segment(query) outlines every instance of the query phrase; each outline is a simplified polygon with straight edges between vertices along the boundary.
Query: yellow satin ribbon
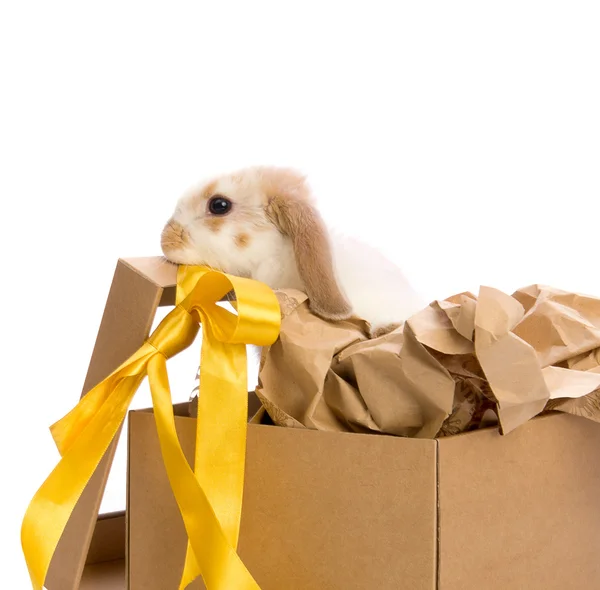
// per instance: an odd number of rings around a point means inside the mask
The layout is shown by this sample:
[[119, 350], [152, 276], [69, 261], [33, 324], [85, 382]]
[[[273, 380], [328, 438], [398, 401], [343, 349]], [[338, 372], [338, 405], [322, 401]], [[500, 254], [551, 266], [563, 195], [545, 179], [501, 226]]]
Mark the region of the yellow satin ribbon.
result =
[[[34, 496], [24, 516], [21, 533], [22, 546], [34, 590], [42, 590], [50, 563], [64, 529], [79, 498], [124, 420], [133, 396], [146, 375], [149, 380], [159, 441], [168, 477], [188, 534], [188, 550], [180, 588], [184, 588], [200, 574], [208, 590], [259, 590], [259, 586], [244, 565], [237, 552], [243, 490], [247, 420], [246, 344], [269, 345], [277, 339], [280, 327], [280, 310], [275, 294], [264, 284], [203, 268], [180, 266], [178, 272], [176, 305], [140, 349], [103, 381], [92, 389], [69, 413], [51, 427], [52, 435], [61, 455], [60, 461]], [[177, 436], [165, 361], [193, 344], [201, 323], [203, 327], [200, 383], [194, 472], [188, 465]], [[231, 289], [235, 291], [237, 316], [216, 304]]]

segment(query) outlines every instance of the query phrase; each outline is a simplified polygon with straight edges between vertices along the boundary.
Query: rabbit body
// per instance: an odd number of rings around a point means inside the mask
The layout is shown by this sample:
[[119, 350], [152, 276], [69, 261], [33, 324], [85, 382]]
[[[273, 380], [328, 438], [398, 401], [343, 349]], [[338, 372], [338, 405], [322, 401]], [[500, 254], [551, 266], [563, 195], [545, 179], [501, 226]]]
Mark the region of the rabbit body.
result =
[[392, 329], [426, 306], [421, 296], [413, 287], [399, 268], [377, 250], [353, 237], [331, 232], [331, 239], [334, 269], [338, 284], [351, 305], [354, 315], [367, 321], [371, 327], [371, 333], [381, 332], [388, 328]]
[[289, 169], [255, 167], [213, 179], [179, 200], [176, 209], [163, 230], [161, 245], [166, 258], [174, 263], [209, 266], [230, 274], [255, 279], [275, 289], [297, 289], [307, 294], [312, 311], [324, 319], [333, 321], [355, 317], [365, 320], [370, 326], [371, 336], [394, 328], [424, 307], [424, 303], [398, 267], [385, 258], [379, 251], [351, 237], [327, 228], [312, 201], [312, 196], [304, 177]]

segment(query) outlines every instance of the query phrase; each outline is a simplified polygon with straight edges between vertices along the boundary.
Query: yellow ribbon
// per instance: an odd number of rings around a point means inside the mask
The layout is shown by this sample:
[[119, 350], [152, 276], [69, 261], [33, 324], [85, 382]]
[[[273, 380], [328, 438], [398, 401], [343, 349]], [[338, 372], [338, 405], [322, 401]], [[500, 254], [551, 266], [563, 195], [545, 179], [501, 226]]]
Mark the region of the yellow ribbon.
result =
[[[122, 423], [135, 392], [147, 374], [149, 380], [159, 441], [168, 477], [188, 535], [188, 550], [180, 589], [201, 574], [208, 590], [259, 590], [259, 586], [243, 564], [237, 552], [243, 490], [247, 419], [246, 344], [269, 345], [277, 339], [280, 327], [280, 310], [275, 294], [264, 284], [203, 268], [180, 266], [178, 272], [176, 305], [140, 349], [103, 381], [95, 387], [65, 416], [51, 427], [52, 435], [61, 455], [60, 461], [34, 496], [24, 516], [21, 533], [22, 546], [34, 590], [42, 590], [50, 563], [62, 533], [78, 500]], [[195, 471], [191, 470], [181, 448], [176, 432], [166, 365], [166, 361], [192, 344], [201, 324], [203, 329], [195, 461]], [[237, 316], [216, 304], [231, 289], [235, 291]]]

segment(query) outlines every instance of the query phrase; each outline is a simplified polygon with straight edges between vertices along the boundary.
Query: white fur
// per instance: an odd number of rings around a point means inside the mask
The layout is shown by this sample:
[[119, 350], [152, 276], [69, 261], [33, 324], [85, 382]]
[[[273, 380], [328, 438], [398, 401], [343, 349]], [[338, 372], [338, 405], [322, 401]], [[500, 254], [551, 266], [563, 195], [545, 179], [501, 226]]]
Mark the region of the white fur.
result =
[[415, 313], [426, 307], [426, 303], [410, 284], [399, 268], [382, 255], [382, 253], [352, 237], [334, 233], [330, 231], [334, 265], [338, 284], [352, 306], [355, 315], [369, 322], [373, 331], [380, 327], [403, 322]]
[[[191, 194], [180, 199], [172, 219], [188, 230], [190, 243], [186, 248], [164, 251], [167, 258], [176, 263], [191, 265], [206, 265], [234, 275], [249, 277], [262, 282], [274, 289], [291, 288], [304, 290], [296, 265], [291, 240], [280, 233], [267, 217], [264, 209], [265, 201], [259, 172], [251, 169], [241, 175], [220, 177], [214, 191], [234, 200], [234, 208], [218, 231], [212, 231], [204, 221], [210, 215], [205, 211], [206, 203]], [[380, 252], [350, 237], [330, 232], [334, 271], [340, 288], [352, 307], [354, 314], [370, 323], [372, 332], [380, 327], [403, 322], [426, 305], [419, 295], [415, 292], [398, 267], [386, 259]], [[236, 246], [235, 237], [244, 231], [250, 237], [249, 244], [243, 248]]]

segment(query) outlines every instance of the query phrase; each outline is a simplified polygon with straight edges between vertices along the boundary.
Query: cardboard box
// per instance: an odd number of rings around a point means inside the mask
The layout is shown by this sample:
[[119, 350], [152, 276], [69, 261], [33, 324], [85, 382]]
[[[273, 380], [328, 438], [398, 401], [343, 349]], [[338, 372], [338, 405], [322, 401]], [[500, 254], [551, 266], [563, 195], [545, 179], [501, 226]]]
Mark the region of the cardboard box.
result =
[[[597, 494], [600, 489], [600, 425], [579, 417], [557, 414], [534, 419], [505, 437], [492, 428], [435, 441], [348, 433], [330, 433], [258, 424], [249, 424], [245, 488], [239, 554], [263, 590], [363, 590], [367, 588], [421, 590], [580, 590], [600, 587], [600, 505]], [[129, 589], [164, 590], [177, 587], [184, 562], [186, 542], [183, 526], [165, 473], [151, 410], [130, 411], [128, 497]], [[187, 408], [178, 407], [176, 428], [188, 460], [193, 460], [195, 420], [186, 416]], [[190, 588], [204, 588], [198, 580]]]
[[[581, 589], [600, 587], [600, 504], [596, 501], [600, 486], [600, 424], [565, 414], [554, 414], [532, 420], [503, 438], [493, 429], [437, 440], [428, 440], [345, 433], [328, 433], [258, 424], [249, 424], [243, 515], [239, 551], [263, 590], [397, 588], [412, 590]], [[97, 516], [116, 441], [90, 481], [61, 540], [47, 579], [47, 590], [177, 589], [185, 554], [186, 540], [182, 522], [166, 477], [151, 409], [129, 413], [127, 513]], [[158, 305], [173, 305], [176, 268], [153, 259], [134, 259], [118, 263], [83, 392], [87, 392], [138, 349], [148, 336]], [[189, 461], [193, 456], [195, 422], [184, 405], [175, 406], [177, 431]], [[190, 588], [203, 588], [199, 579]]]

